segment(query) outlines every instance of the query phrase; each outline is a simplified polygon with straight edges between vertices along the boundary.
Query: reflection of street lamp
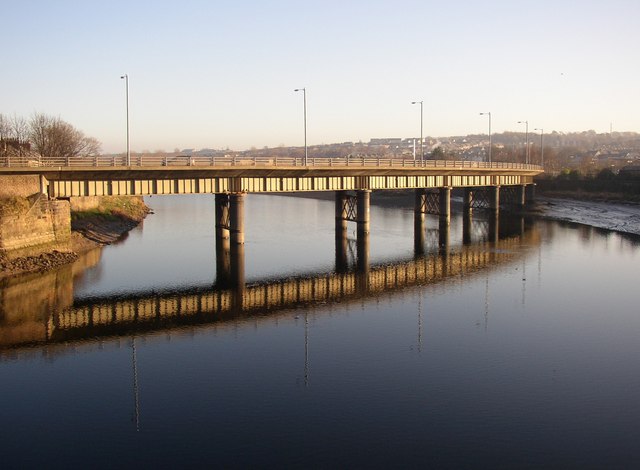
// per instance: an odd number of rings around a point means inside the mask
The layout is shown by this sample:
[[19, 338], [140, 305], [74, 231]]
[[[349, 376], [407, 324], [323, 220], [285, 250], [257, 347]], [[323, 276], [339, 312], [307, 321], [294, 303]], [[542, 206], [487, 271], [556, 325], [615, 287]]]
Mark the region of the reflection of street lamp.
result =
[[525, 163], [528, 164], [529, 162], [529, 150], [528, 131], [528, 121], [519, 121], [517, 122], [521, 124], [524, 123], [526, 127], [526, 144]]
[[127, 152], [126, 165], [130, 167], [130, 151], [129, 128], [129, 87], [128, 74], [125, 74], [119, 78], [125, 79], [126, 93], [126, 130], [127, 148]]
[[540, 132], [540, 137], [541, 165], [544, 169], [544, 157], [543, 142], [543, 138], [544, 130], [541, 128], [536, 128], [533, 130], [539, 130]]
[[423, 138], [423, 101], [415, 101], [411, 103], [414, 104], [420, 104], [420, 138], [421, 158], [421, 162], [424, 163], [424, 159]]
[[304, 142], [305, 150], [304, 165], [307, 166], [308, 155], [307, 146], [307, 122], [306, 99], [306, 88], [301, 88], [293, 90], [296, 92], [301, 91], [303, 92], [304, 112]]
[[488, 160], [490, 164], [492, 161], [492, 145], [491, 124], [491, 112], [481, 112], [480, 115], [488, 115], [489, 129], [489, 149]]

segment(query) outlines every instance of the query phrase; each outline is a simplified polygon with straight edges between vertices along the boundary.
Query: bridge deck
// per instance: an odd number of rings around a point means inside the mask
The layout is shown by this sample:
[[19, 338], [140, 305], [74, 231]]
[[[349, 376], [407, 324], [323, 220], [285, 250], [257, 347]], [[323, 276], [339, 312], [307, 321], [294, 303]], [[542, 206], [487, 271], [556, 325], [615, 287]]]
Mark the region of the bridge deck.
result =
[[51, 197], [74, 197], [81, 196], [183, 194], [241, 192], [253, 193], [270, 192], [367, 190], [518, 185], [532, 184], [533, 178], [544, 170], [539, 166], [515, 163], [419, 160], [349, 157], [322, 159], [308, 159], [306, 166], [303, 158], [237, 158], [211, 157], [135, 158], [130, 166], [123, 166], [121, 159], [96, 157], [92, 159], [84, 159], [8, 162], [11, 166], [0, 167], [0, 175], [39, 175], [47, 180], [43, 185]]

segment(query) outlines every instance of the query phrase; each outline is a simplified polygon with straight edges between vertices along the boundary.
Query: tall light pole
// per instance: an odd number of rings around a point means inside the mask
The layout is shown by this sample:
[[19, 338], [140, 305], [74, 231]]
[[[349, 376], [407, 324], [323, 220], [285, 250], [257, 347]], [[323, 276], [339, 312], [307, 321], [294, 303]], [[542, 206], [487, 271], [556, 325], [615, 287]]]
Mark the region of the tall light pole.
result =
[[126, 165], [130, 167], [130, 149], [129, 126], [129, 85], [128, 74], [125, 74], [119, 78], [126, 80], [125, 81], [126, 91], [126, 130], [127, 152]]
[[491, 121], [491, 112], [481, 112], [480, 115], [486, 115], [488, 116], [489, 130], [488, 129], [489, 135], [489, 145], [488, 162], [491, 163], [492, 161], [492, 142]]
[[423, 101], [413, 101], [412, 104], [420, 104], [420, 141], [421, 157], [421, 161], [424, 165], [424, 161], [423, 130]]
[[529, 159], [530, 161], [529, 154], [529, 149], [528, 130], [528, 121], [518, 121], [518, 123], [523, 124], [525, 124], [526, 134], [526, 144], [525, 163], [529, 165]]
[[543, 136], [544, 132], [543, 128], [536, 128], [533, 130], [539, 130], [540, 132], [540, 137], [541, 165], [544, 169], [544, 159], [543, 140]]
[[306, 88], [304, 87], [302, 88], [296, 89], [294, 90], [295, 92], [302, 91], [303, 93], [304, 119], [304, 144], [305, 150], [304, 165], [307, 166], [308, 159], [307, 136], [307, 121], [306, 98]]

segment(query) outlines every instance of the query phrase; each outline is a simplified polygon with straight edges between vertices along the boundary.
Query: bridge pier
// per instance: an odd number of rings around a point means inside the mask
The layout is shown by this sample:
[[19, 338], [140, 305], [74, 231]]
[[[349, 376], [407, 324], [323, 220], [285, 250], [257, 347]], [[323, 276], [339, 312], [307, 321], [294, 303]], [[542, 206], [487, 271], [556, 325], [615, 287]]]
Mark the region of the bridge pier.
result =
[[232, 287], [234, 287], [234, 303], [236, 308], [240, 309], [244, 308], [245, 276], [245, 249], [244, 244], [235, 243], [231, 245], [230, 258], [231, 261], [230, 266], [230, 278]]
[[500, 204], [500, 186], [490, 186], [488, 189], [488, 207], [491, 211], [495, 212], [499, 212]]
[[351, 196], [345, 191], [336, 191], [335, 196], [335, 240], [336, 262], [336, 270], [346, 270], [348, 266], [347, 253], [348, 242], [347, 241], [347, 222], [352, 221], [356, 222], [357, 228], [357, 270], [368, 271], [369, 259], [370, 208], [370, 190], [358, 190], [355, 197]]
[[231, 193], [229, 196], [229, 227], [231, 242], [233, 244], [244, 244], [244, 203], [245, 193]]
[[526, 201], [528, 203], [532, 203], [535, 199], [535, 184], [527, 184], [529, 185], [525, 185]]
[[451, 187], [444, 187], [439, 189], [439, 209], [440, 225], [450, 223], [451, 210], [451, 206], [450, 202], [451, 198]]
[[369, 234], [370, 230], [370, 200], [371, 190], [359, 190], [356, 192], [357, 206], [357, 210], [356, 217], [358, 238]]
[[462, 235], [462, 239], [463, 245], [467, 245], [471, 244], [471, 239], [472, 239], [471, 235], [472, 215], [472, 210], [469, 206], [469, 208], [464, 210], [463, 214], [462, 225], [463, 234]]
[[526, 195], [526, 185], [520, 185], [516, 187], [515, 206], [519, 209], [520, 209], [524, 208], [526, 200], [525, 193]]
[[414, 213], [414, 254], [417, 256], [422, 256], [425, 252], [426, 232], [425, 234], [426, 220], [426, 214], [417, 210]]
[[472, 212], [473, 196], [473, 192], [471, 188], [467, 187], [465, 187], [463, 191], [463, 210], [466, 215], [467, 212], [470, 213]]

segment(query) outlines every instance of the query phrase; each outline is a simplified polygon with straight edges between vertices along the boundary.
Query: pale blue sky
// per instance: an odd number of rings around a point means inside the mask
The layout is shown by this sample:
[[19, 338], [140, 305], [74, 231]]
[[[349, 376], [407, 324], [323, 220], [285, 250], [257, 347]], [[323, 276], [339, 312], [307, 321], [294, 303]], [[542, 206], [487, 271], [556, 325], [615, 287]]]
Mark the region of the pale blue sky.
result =
[[238, 149], [268, 146], [303, 144], [302, 95], [293, 88], [307, 87], [309, 144], [367, 140], [373, 137], [407, 137], [419, 135], [419, 108], [410, 102], [424, 99], [424, 134], [435, 136], [487, 132], [487, 120], [477, 113], [491, 110], [494, 132], [525, 130], [518, 119], [549, 131], [609, 130], [640, 131], [640, 0], [444, 1], [346, 1], [227, 1], [1, 0], [2, 82], [0, 89], [0, 114], [29, 116], [35, 111], [59, 116], [102, 142], [104, 152], [125, 151], [125, 89], [121, 74], [130, 74], [131, 150], [215, 147]]

